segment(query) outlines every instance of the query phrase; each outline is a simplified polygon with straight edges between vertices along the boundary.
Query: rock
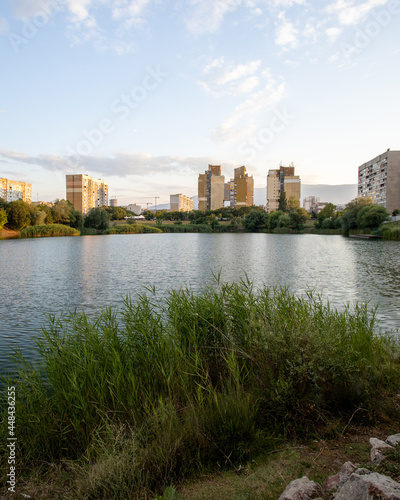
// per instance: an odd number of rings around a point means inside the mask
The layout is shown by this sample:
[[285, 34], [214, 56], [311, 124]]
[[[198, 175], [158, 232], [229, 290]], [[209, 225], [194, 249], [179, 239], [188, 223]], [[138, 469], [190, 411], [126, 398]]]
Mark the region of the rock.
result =
[[291, 481], [282, 494], [279, 498], [279, 500], [305, 500], [316, 499], [322, 495], [323, 493], [321, 486], [313, 481], [310, 481], [305, 475], [304, 477]]
[[368, 469], [364, 468], [358, 468], [355, 472], [356, 474], [361, 475], [367, 475], [372, 473], [373, 472]]
[[338, 487], [341, 488], [348, 480], [352, 473], [354, 473], [357, 468], [358, 467], [349, 461], [342, 466], [339, 472], [339, 483]]
[[371, 453], [371, 461], [376, 464], [378, 464], [382, 462], [385, 458], [385, 457], [381, 452], [381, 450], [386, 449], [393, 449], [393, 447], [381, 440], [374, 438], [370, 438], [370, 445], [372, 446]]
[[389, 500], [400, 500], [400, 484], [388, 477], [377, 473], [372, 473], [364, 475], [353, 473], [349, 479], [337, 493], [334, 497], [335, 500], [366, 500], [370, 499]]
[[386, 440], [386, 443], [391, 446], [394, 447], [399, 444], [400, 444], [400, 433], [389, 436]]
[[325, 481], [323, 485], [323, 489], [326, 491], [330, 492], [334, 492], [338, 489], [339, 485], [340, 478], [339, 477], [339, 473], [336, 474], [328, 477]]

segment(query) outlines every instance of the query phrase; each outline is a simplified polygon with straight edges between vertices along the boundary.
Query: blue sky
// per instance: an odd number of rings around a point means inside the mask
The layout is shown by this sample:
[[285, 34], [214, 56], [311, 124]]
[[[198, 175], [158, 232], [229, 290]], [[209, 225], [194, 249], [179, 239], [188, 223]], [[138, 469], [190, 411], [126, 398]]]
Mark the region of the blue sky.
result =
[[388, 149], [399, 149], [400, 0], [212, 0], [3, 0], [0, 9], [0, 176], [32, 182], [33, 198], [48, 201], [65, 197], [65, 173], [85, 173], [108, 180], [110, 195], [117, 197], [120, 204], [149, 202], [159, 195], [158, 203], [168, 203], [170, 194], [197, 195], [197, 176], [207, 168], [208, 163], [221, 164], [226, 178], [232, 177], [234, 168], [244, 164], [255, 179], [255, 188], [265, 187], [268, 170], [293, 161], [304, 184], [356, 184], [358, 166]]

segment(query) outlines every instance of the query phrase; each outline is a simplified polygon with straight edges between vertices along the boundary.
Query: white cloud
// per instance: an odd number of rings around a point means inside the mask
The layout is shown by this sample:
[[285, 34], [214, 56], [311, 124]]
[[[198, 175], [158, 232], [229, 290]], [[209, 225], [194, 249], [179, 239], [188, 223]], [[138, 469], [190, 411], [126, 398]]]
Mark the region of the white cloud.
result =
[[118, 20], [123, 20], [125, 28], [129, 28], [135, 25], [143, 24], [145, 21], [144, 12], [152, 0], [122, 0], [113, 4], [112, 15], [113, 19]]
[[253, 89], [258, 85], [259, 79], [257, 75], [261, 66], [261, 60], [256, 60], [243, 64], [236, 65], [232, 62], [228, 62], [222, 57], [213, 60], [206, 65], [202, 72], [202, 79], [198, 83], [207, 91], [216, 96], [225, 95], [236, 95], [245, 93]]
[[364, 20], [375, 7], [381, 6], [387, 4], [387, 0], [369, 0], [355, 4], [355, 0], [337, 0], [336, 2], [331, 4], [326, 9], [328, 13], [336, 15], [341, 25], [348, 26], [355, 25]]
[[298, 45], [298, 31], [295, 27], [294, 24], [285, 18], [283, 12], [278, 16], [279, 20], [276, 24], [277, 26], [275, 42], [278, 45], [283, 47], [287, 47], [287, 46], [292, 48]]
[[329, 42], [331, 42], [331, 43], [335, 42], [340, 35], [342, 31], [342, 29], [337, 27], [333, 27], [326, 29], [325, 32], [328, 38]]
[[211, 134], [211, 138], [218, 141], [231, 141], [235, 142], [247, 137], [252, 134], [256, 126], [257, 117], [264, 113], [266, 109], [273, 107], [281, 101], [285, 95], [286, 89], [286, 84], [282, 81], [276, 82], [274, 79], [270, 78], [262, 89], [249, 95], [244, 101], [240, 103], [222, 124], [214, 129]]

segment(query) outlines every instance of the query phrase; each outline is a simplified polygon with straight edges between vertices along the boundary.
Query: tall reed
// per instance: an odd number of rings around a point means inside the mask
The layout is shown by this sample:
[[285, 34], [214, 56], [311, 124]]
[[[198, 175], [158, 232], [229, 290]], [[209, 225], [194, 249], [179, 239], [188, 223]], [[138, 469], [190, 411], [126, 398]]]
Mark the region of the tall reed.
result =
[[[364, 305], [349, 306], [340, 312], [331, 308], [320, 296], [312, 292], [297, 298], [285, 288], [257, 288], [245, 280], [234, 284], [219, 283], [196, 294], [189, 289], [171, 290], [164, 299], [149, 291], [135, 300], [126, 297], [120, 311], [105, 309], [92, 319], [76, 311], [49, 320], [37, 341], [40, 364], [32, 367], [17, 350], [14, 359], [17, 375], [5, 383], [17, 388], [17, 425], [20, 454], [24, 467], [65, 459], [91, 464], [94, 479], [83, 484], [101, 498], [123, 498], [125, 488], [156, 490], [201, 468], [217, 463], [236, 463], [272, 446], [278, 438], [314, 433], [332, 419], [347, 418], [362, 406], [372, 415], [380, 409], [382, 399], [398, 387], [400, 380], [399, 343], [395, 336], [375, 334], [375, 314]], [[0, 439], [4, 444], [7, 430], [3, 424]]]

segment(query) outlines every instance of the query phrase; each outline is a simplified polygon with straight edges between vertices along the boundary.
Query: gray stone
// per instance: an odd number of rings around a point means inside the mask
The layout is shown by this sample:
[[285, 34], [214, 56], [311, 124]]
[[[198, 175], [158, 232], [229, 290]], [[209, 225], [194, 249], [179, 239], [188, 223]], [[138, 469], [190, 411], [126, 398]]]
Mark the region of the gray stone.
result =
[[323, 489], [328, 492], [334, 492], [338, 489], [339, 485], [340, 478], [339, 477], [339, 473], [336, 474], [328, 477], [325, 481], [323, 485]]
[[396, 445], [400, 444], [400, 433], [389, 436], [386, 440], [386, 443], [391, 446], [395, 447]]
[[387, 449], [393, 449], [393, 447], [381, 440], [374, 438], [370, 438], [370, 445], [372, 446], [371, 453], [371, 460], [373, 463], [378, 464], [382, 462], [385, 458], [384, 454], [380, 452], [382, 451], [380, 450]]
[[323, 493], [321, 486], [313, 481], [310, 481], [305, 475], [304, 477], [291, 481], [282, 494], [279, 498], [279, 500], [305, 500], [316, 499], [322, 495]]
[[367, 475], [372, 473], [372, 471], [366, 468], [360, 468], [356, 469], [355, 473], [359, 475]]
[[360, 475], [353, 472], [349, 479], [337, 493], [334, 497], [335, 500], [370, 500], [374, 499], [385, 500], [400, 500], [400, 484], [388, 477], [377, 473], [373, 473], [365, 475]]
[[338, 488], [342, 487], [347, 481], [351, 475], [357, 468], [358, 467], [349, 461], [347, 461], [341, 468], [339, 472], [339, 483]]

